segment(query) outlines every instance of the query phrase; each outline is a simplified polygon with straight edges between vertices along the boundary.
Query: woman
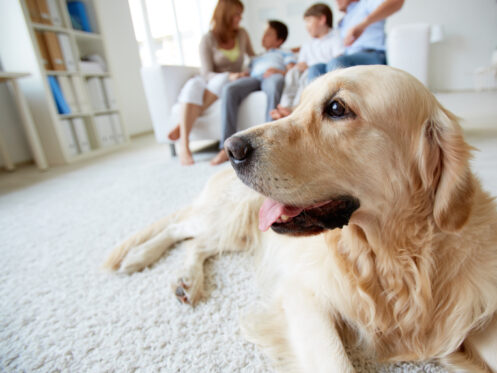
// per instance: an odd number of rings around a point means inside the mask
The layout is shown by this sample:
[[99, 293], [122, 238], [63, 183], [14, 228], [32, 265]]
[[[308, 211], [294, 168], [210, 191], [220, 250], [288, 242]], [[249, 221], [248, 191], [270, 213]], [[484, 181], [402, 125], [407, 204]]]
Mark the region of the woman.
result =
[[202, 39], [200, 45], [201, 69], [202, 75], [190, 79], [183, 88], [178, 99], [182, 106], [180, 123], [168, 135], [169, 139], [174, 141], [180, 139], [179, 159], [182, 165], [192, 165], [194, 161], [189, 146], [189, 134], [196, 120], [204, 110], [217, 100], [221, 93], [222, 87], [229, 82], [247, 75], [241, 72], [245, 54], [251, 56], [255, 55], [247, 32], [239, 26], [244, 8], [240, 0], [218, 0], [212, 19], [212, 28]]

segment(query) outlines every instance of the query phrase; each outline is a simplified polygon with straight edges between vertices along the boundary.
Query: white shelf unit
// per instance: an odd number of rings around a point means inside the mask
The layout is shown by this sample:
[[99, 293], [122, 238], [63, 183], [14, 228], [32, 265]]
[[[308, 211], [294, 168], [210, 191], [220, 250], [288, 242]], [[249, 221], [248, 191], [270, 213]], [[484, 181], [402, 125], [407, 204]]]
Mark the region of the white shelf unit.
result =
[[[83, 0], [93, 33], [73, 29], [67, 6], [68, 0], [55, 0], [62, 20], [62, 26], [49, 25], [32, 21], [26, 0], [0, 1], [0, 54], [4, 70], [21, 70], [30, 72], [32, 77], [26, 78], [22, 87], [31, 110], [48, 162], [51, 166], [71, 163], [115, 150], [130, 143], [118, 102], [108, 109], [93, 109], [87, 80], [91, 78], [109, 78], [115, 97], [117, 92], [109, 66], [105, 43], [99, 32], [99, 21], [94, 2], [100, 0]], [[71, 52], [76, 65], [75, 71], [45, 70], [36, 36], [35, 31], [50, 31], [67, 35], [69, 39]], [[80, 110], [60, 115], [48, 80], [49, 76], [70, 78], [71, 85], [80, 84], [79, 97], [85, 102], [76, 102]], [[82, 71], [79, 62], [81, 58], [90, 54], [99, 54], [107, 64], [107, 70], [101, 74]], [[75, 122], [79, 122], [79, 132], [84, 125], [90, 146], [76, 146], [77, 152], [68, 139], [71, 133], [78, 144], [78, 132], [75, 128]], [[107, 125], [106, 130], [102, 130], [102, 116], [106, 116], [113, 134], [110, 143]], [[68, 124], [72, 125], [70, 131], [66, 128]]]

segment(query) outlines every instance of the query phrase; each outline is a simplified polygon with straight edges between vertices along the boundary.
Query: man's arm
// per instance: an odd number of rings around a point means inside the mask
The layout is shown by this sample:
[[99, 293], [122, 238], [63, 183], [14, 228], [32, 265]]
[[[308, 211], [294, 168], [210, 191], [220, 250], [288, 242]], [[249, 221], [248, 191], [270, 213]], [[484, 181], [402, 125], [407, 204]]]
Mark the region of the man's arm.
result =
[[401, 9], [404, 3], [404, 0], [386, 0], [381, 4], [360, 23], [349, 30], [344, 40], [344, 45], [349, 46], [353, 44], [361, 35], [366, 28], [370, 25], [374, 23], [384, 19]]

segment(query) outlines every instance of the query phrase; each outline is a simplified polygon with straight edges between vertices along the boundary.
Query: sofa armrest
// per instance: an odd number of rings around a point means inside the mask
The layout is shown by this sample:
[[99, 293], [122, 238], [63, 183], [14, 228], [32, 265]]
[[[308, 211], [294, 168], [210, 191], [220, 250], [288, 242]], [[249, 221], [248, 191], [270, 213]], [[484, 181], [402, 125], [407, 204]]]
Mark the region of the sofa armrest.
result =
[[147, 101], [153, 124], [156, 140], [160, 143], [168, 142], [167, 134], [173, 107], [176, 102], [181, 89], [188, 79], [199, 73], [199, 69], [195, 67], [166, 65], [168, 66], [158, 66], [142, 67], [141, 72]]

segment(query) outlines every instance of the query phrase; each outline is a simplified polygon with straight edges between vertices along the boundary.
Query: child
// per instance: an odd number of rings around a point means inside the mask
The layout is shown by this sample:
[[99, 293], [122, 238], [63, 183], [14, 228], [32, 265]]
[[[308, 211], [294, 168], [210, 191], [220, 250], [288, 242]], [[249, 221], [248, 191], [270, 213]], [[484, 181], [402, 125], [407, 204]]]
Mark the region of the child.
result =
[[331, 9], [326, 4], [320, 3], [316, 3], [308, 8], [304, 14], [304, 19], [306, 28], [312, 39], [303, 45], [300, 50], [297, 65], [286, 74], [285, 80], [285, 84], [280, 103], [277, 108], [270, 113], [272, 119], [277, 119], [289, 115], [292, 107], [296, 106], [299, 101], [301, 92], [307, 83], [307, 68], [318, 63], [326, 63], [331, 59], [343, 53], [344, 48], [338, 32], [332, 30], [333, 16]]
[[221, 95], [221, 109], [222, 133], [220, 145], [221, 150], [211, 162], [213, 166], [229, 160], [223, 148], [224, 141], [236, 132], [236, 128], [238, 108], [242, 100], [252, 92], [259, 90], [263, 90], [267, 95], [267, 106], [266, 117], [269, 122], [271, 119], [269, 112], [275, 108], [280, 99], [284, 81], [284, 76], [287, 70], [295, 65], [296, 61], [294, 57], [293, 53], [281, 50], [280, 48], [288, 36], [288, 30], [285, 24], [278, 21], [270, 20], [262, 38], [262, 45], [266, 50], [266, 52], [254, 58], [249, 65], [250, 71], [250, 76], [243, 77], [226, 85], [223, 89]]

